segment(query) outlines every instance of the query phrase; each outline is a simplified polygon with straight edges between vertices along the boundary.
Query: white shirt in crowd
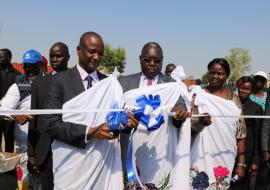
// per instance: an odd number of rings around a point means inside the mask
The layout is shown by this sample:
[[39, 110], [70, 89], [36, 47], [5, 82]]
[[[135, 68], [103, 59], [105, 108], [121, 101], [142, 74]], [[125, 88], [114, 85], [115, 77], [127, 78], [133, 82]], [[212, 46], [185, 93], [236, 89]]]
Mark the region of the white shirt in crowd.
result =
[[[27, 96], [27, 97], [20, 101], [20, 92], [18, 87], [16, 83], [15, 83], [11, 85], [6, 94], [1, 101], [0, 105], [0, 110], [29, 110], [31, 106], [31, 95]], [[16, 124], [14, 133], [16, 144], [16, 152], [19, 153], [26, 152], [27, 148], [27, 143], [28, 127], [28, 123], [27, 123], [23, 125]], [[9, 115], [5, 115], [12, 120], [14, 119]]]

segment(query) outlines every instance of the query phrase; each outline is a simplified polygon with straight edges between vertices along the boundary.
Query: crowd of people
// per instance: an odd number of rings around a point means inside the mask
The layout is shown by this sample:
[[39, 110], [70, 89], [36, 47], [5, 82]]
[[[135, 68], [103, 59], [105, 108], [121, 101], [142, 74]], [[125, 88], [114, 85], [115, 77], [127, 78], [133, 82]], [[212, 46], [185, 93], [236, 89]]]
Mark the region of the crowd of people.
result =
[[[20, 161], [13, 170], [0, 173], [0, 189], [21, 189], [20, 184], [26, 189], [40, 190], [63, 189], [158, 189], [158, 183], [165, 189], [208, 189], [213, 183], [216, 189], [247, 190], [270, 190], [270, 119], [263, 119], [255, 116], [270, 115], [269, 100], [270, 92], [266, 87], [268, 77], [265, 72], [259, 71], [251, 76], [243, 76], [235, 82], [235, 92], [226, 85], [231, 72], [228, 61], [223, 58], [216, 58], [210, 61], [207, 67], [208, 84], [202, 85], [200, 79], [193, 86], [186, 86], [171, 75], [177, 68], [172, 62], [166, 66], [165, 74], [161, 73], [163, 62], [163, 50], [157, 42], [148, 42], [142, 48], [139, 60], [141, 71], [132, 75], [115, 77], [102, 74], [98, 69], [104, 54], [104, 44], [101, 36], [94, 32], [87, 32], [81, 35], [77, 48], [78, 62], [73, 68], [67, 68], [70, 56], [68, 46], [60, 41], [52, 45], [49, 52], [49, 62], [53, 71], [48, 72], [44, 58], [38, 51], [32, 49], [24, 53], [22, 61], [24, 75], [17, 71], [12, 65], [12, 53], [8, 48], [0, 49], [0, 111], [13, 110], [27, 110], [96, 109], [125, 108], [125, 105], [134, 105], [125, 112], [118, 112], [108, 120], [108, 112], [88, 112], [32, 114], [0, 114], [1, 152], [15, 152], [21, 155]], [[157, 106], [150, 102], [151, 109], [138, 114], [134, 106], [143, 95], [160, 100]], [[227, 186], [222, 183], [214, 171], [220, 167], [225, 167], [228, 178]], [[132, 156], [136, 167], [128, 165]], [[171, 105], [168, 110], [159, 109], [159, 105], [164, 107]], [[198, 174], [191, 177], [191, 169]], [[168, 182], [164, 184], [164, 175]], [[146, 122], [142, 119], [147, 116]], [[246, 118], [240, 116], [251, 116]]]

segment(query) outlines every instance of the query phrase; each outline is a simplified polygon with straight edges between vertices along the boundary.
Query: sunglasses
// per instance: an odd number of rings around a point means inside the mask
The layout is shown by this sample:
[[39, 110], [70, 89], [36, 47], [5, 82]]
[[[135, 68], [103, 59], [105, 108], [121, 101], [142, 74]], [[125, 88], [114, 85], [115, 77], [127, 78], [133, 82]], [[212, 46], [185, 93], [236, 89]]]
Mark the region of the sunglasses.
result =
[[146, 57], [142, 57], [142, 60], [146, 63], [150, 63], [152, 61], [156, 64], [158, 64], [162, 62], [162, 58], [152, 58]]

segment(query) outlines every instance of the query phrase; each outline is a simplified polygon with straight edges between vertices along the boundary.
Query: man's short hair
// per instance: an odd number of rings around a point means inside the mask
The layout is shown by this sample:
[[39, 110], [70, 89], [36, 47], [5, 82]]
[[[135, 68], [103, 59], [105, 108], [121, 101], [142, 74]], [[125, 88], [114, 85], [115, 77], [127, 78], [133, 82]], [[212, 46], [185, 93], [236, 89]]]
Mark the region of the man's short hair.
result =
[[84, 46], [85, 44], [85, 37], [90, 35], [91, 36], [95, 36], [101, 39], [101, 41], [103, 41], [102, 37], [98, 34], [96, 32], [88, 31], [90, 32], [85, 32], [85, 33], [81, 35], [79, 43], [79, 46]]
[[8, 56], [11, 58], [12, 58], [12, 54], [10, 50], [6, 48], [2, 48], [4, 49], [0, 49], [0, 51], [4, 51], [7, 55]]
[[163, 56], [163, 51], [161, 47], [158, 43], [154, 42], [149, 42], [145, 44], [142, 49], [141, 54], [147, 49], [152, 48], [156, 48], [160, 49], [160, 50]]

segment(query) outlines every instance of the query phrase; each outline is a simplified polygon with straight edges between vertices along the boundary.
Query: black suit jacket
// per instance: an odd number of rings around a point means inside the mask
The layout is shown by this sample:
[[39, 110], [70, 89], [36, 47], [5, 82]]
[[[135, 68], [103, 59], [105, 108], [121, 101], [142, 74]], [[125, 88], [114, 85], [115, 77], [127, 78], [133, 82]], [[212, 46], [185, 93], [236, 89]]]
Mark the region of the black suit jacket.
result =
[[[76, 66], [71, 69], [60, 73], [53, 77], [49, 84], [48, 91], [48, 97], [44, 107], [47, 109], [62, 109], [63, 104], [84, 91], [85, 91], [81, 77], [76, 67]], [[47, 134], [53, 138], [64, 142], [71, 145], [82, 148], [86, 146], [85, 140], [86, 130], [87, 126], [79, 124], [68, 122], [63, 122], [62, 115], [51, 114], [53, 115], [46, 115], [42, 117], [42, 122], [44, 122], [44, 130]], [[107, 77], [107, 76], [98, 72], [99, 81]]]
[[[143, 74], [139, 73], [136, 73], [131, 75], [119, 77], [119, 83], [120, 83], [122, 87], [124, 92], [138, 88], [139, 88], [141, 76]], [[176, 81], [172, 78], [165, 75], [161, 73], [158, 79], [157, 84], [167, 83], [171, 82], [175, 82]]]
[[[262, 123], [262, 119], [254, 118], [246, 118], [245, 120], [247, 132], [246, 141], [246, 152], [252, 152], [252, 163], [254, 163], [258, 164], [259, 160], [260, 141], [260, 134]], [[263, 111], [261, 107], [261, 106], [254, 102], [249, 99], [244, 103], [242, 104], [242, 108], [244, 116], [245, 115], [263, 115]], [[251, 158], [247, 158], [245, 159], [249, 159]]]
[[[39, 166], [41, 166], [44, 162], [49, 154], [50, 150], [50, 147], [52, 139], [47, 133], [44, 133], [42, 125], [45, 125], [39, 119], [39, 115], [34, 115], [32, 120], [29, 122], [28, 135], [28, 156], [34, 156], [37, 164]], [[48, 86], [52, 77], [52, 75], [48, 75], [37, 79], [36, 79], [32, 85], [31, 100], [31, 109], [44, 109], [44, 104], [47, 98]]]
[[[128, 92], [126, 91], [132, 90], [138, 88], [139, 88], [141, 76], [143, 74], [141, 73], [142, 72], [126, 76], [123, 76], [118, 79], [121, 86], [122, 86], [123, 90], [123, 92]], [[158, 84], [160, 84], [174, 82], [176, 81], [172, 78], [161, 73], [160, 74], [157, 83]], [[184, 101], [182, 97], [180, 96], [176, 103], [177, 106], [180, 105], [184, 108], [186, 108], [185, 102]], [[173, 122], [174, 126], [179, 128], [182, 124], [182, 121], [174, 120], [173, 118]]]

